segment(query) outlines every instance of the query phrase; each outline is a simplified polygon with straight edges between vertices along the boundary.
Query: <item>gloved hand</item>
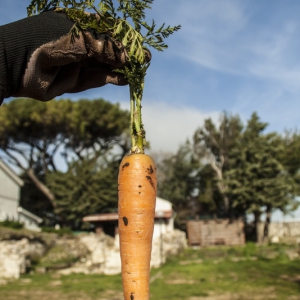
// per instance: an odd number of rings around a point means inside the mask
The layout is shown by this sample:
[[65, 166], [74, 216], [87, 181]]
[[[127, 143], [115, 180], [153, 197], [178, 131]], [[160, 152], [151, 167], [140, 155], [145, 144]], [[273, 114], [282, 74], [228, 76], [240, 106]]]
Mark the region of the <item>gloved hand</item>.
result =
[[17, 21], [0, 27], [0, 105], [4, 98], [12, 96], [23, 97], [29, 97], [43, 101], [47, 101], [66, 92], [71, 93], [83, 91], [91, 88], [100, 87], [108, 83], [119, 85], [127, 84], [122, 74], [114, 73], [112, 69], [126, 65], [126, 52], [122, 45], [106, 34], [92, 34], [88, 32], [80, 32], [79, 37], [72, 40], [70, 31], [74, 23], [65, 16], [65, 14], [51, 11]]

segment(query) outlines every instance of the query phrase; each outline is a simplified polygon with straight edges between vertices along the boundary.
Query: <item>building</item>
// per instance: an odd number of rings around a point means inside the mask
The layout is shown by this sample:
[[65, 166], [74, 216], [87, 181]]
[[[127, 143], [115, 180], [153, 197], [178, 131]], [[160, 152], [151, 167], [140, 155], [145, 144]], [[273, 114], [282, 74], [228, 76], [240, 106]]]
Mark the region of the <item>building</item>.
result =
[[[174, 231], [174, 223], [172, 206], [171, 202], [161, 198], [157, 197], [156, 200], [155, 216], [155, 220], [153, 238], [161, 236]], [[115, 237], [118, 233], [118, 213], [108, 213], [104, 214], [96, 214], [85, 216], [83, 219], [84, 222], [88, 222], [92, 223], [95, 227], [95, 232], [103, 232], [108, 235]]]
[[13, 221], [17, 221], [24, 224], [25, 228], [36, 231], [39, 231], [39, 225], [43, 220], [30, 212], [19, 206], [20, 200], [20, 196], [21, 188], [24, 184], [22, 180], [17, 176], [15, 172], [0, 159], [0, 221], [10, 220]]

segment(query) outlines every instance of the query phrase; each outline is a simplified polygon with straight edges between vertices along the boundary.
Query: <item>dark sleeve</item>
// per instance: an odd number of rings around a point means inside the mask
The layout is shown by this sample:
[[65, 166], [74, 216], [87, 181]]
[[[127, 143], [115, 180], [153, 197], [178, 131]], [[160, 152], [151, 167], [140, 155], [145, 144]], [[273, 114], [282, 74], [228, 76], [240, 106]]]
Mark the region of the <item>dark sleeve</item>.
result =
[[3, 99], [12, 95], [18, 88], [28, 62], [33, 52], [40, 46], [49, 42], [54, 41], [69, 33], [74, 23], [68, 19], [64, 14], [51, 11], [39, 15], [26, 18], [0, 27], [0, 104], [2, 103]]

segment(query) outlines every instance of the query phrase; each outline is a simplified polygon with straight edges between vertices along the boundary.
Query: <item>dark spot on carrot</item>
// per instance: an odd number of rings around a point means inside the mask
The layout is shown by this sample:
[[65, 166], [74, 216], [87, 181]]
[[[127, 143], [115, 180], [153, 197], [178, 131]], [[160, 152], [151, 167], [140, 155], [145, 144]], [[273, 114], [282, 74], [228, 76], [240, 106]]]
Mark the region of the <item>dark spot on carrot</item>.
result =
[[140, 185], [137, 187], [141, 188], [143, 186]]
[[131, 164], [128, 162], [126, 162], [122, 167], [123, 170], [124, 168], [129, 166]]
[[154, 188], [154, 184], [152, 180], [152, 177], [150, 176], [146, 176], [147, 180], [149, 181], [153, 188]]
[[154, 170], [153, 172], [153, 169], [151, 164], [149, 168], [147, 168], [147, 170], [149, 174], [153, 174]]
[[154, 171], [153, 170], [152, 165], [150, 165], [150, 170], [149, 168], [150, 174], [153, 174]]
[[138, 193], [141, 194], [141, 192]]
[[125, 217], [123, 217], [123, 221], [125, 226], [129, 225], [128, 224], [128, 219]]
[[134, 300], [134, 293], [131, 293], [130, 298], [130, 300]]

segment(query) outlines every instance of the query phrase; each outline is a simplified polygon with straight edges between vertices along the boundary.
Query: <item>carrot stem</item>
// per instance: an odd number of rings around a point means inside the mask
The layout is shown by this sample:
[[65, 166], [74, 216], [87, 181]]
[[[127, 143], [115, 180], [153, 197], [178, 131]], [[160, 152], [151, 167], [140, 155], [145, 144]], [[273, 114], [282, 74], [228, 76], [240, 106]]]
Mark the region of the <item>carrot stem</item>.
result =
[[143, 128], [142, 119], [142, 115], [141, 110], [142, 106], [141, 104], [144, 85], [144, 79], [142, 75], [142, 78], [139, 78], [139, 86], [130, 83], [130, 115], [131, 119], [130, 121], [131, 143], [132, 141], [131, 153], [139, 153], [143, 154], [145, 146], [145, 132]]
[[134, 121], [135, 103], [135, 101], [133, 93], [133, 89], [131, 85], [130, 86], [130, 127], [131, 145], [132, 145], [131, 152], [135, 148], [136, 144], [135, 140], [135, 136], [134, 132], [135, 130], [134, 125], [135, 127]]

